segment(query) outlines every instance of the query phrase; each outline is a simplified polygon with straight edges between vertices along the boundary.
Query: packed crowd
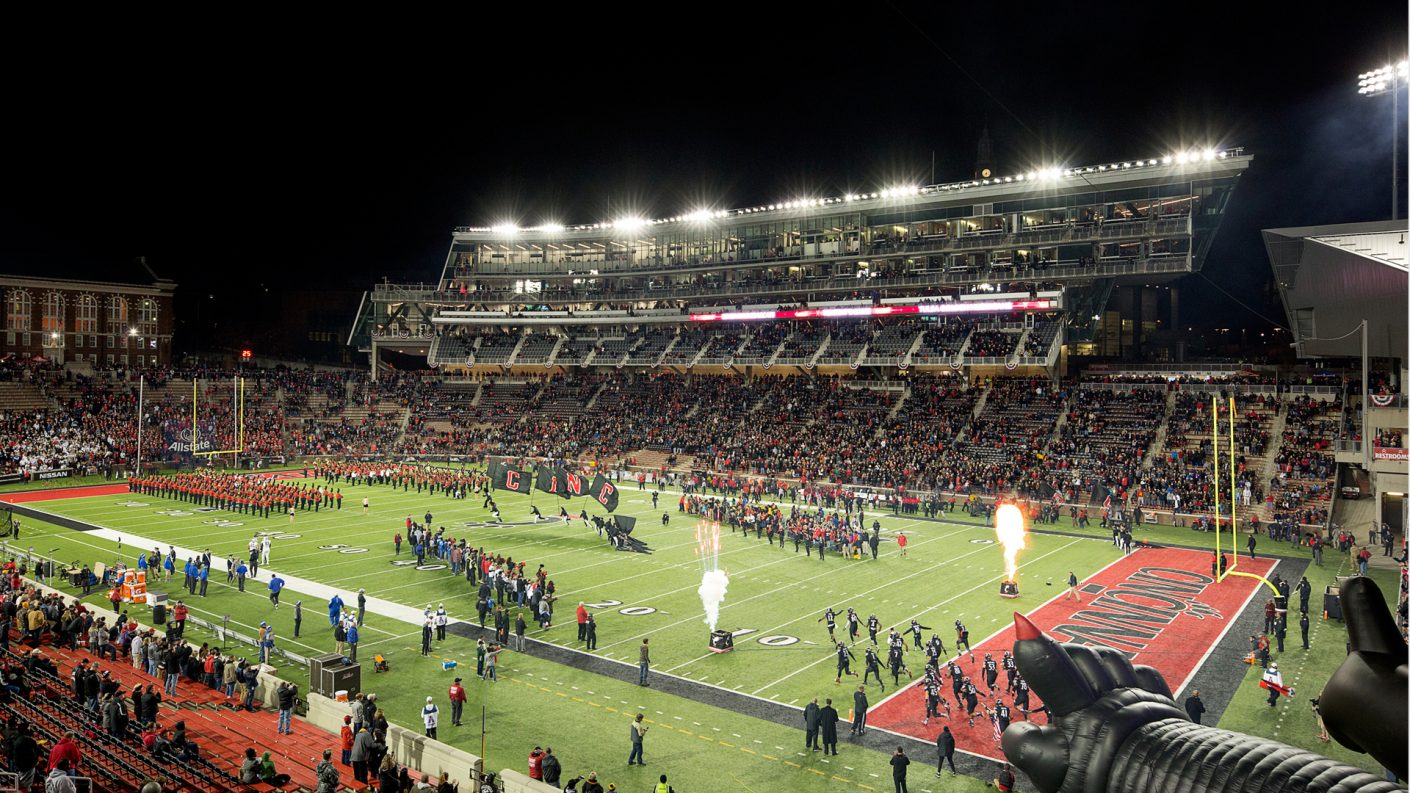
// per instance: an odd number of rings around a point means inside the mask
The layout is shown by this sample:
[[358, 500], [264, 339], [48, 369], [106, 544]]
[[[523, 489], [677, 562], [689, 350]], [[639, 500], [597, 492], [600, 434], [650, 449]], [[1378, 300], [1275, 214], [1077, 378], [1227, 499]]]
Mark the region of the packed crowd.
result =
[[[604, 372], [450, 385], [432, 373], [389, 372], [379, 381], [353, 373], [251, 369], [247, 374], [244, 435], [247, 454], [380, 455], [402, 453], [480, 455], [507, 452], [525, 458], [615, 461], [647, 448], [694, 458], [695, 468], [916, 491], [1007, 493], [1081, 503], [1112, 493], [1150, 509], [1193, 510], [1210, 507], [1213, 458], [1207, 393], [1177, 392], [1167, 409], [1165, 389], [1112, 390], [1112, 383], [1142, 384], [1146, 377], [1097, 376], [1100, 388], [1024, 378], [985, 378], [968, 385], [945, 378], [919, 378], [880, 388], [856, 387], [834, 378], [683, 375], [669, 370]], [[1325, 505], [1334, 468], [1329, 445], [1340, 430], [1341, 403], [1284, 395], [1244, 394], [1235, 424], [1236, 455], [1231, 461], [1237, 482], [1234, 497], [1247, 506], [1316, 518]], [[104, 371], [89, 379], [50, 370], [38, 376], [62, 408], [0, 415], [0, 467], [9, 470], [131, 461], [136, 455], [136, 395], [131, 372]], [[149, 460], [168, 455], [164, 440], [188, 427], [190, 376], [219, 378], [213, 369], [145, 370], [143, 425], [154, 442], [142, 450]], [[913, 328], [894, 323], [795, 326], [808, 343], [825, 332], [845, 348], [845, 328], [859, 330], [858, 343], [884, 338], [900, 345]], [[922, 346], [943, 347], [969, 335], [980, 351], [993, 352], [985, 335], [962, 322], [922, 330]], [[218, 402], [207, 409], [201, 430], [218, 445], [234, 441], [232, 409]], [[788, 349], [788, 334], [776, 334], [752, 351]], [[1166, 440], [1157, 460], [1146, 457], [1162, 421]], [[1285, 411], [1287, 428], [1282, 438], [1270, 438], [1273, 417]], [[707, 352], [721, 343], [716, 336], [685, 342]], [[1279, 472], [1271, 483], [1261, 473], [1270, 455]], [[1248, 382], [1248, 373], [1220, 377], [1232, 384]], [[1019, 336], [998, 332], [1009, 352]], [[1220, 378], [1181, 377], [1190, 382], [1217, 382]], [[745, 344], [738, 336], [725, 349]]]

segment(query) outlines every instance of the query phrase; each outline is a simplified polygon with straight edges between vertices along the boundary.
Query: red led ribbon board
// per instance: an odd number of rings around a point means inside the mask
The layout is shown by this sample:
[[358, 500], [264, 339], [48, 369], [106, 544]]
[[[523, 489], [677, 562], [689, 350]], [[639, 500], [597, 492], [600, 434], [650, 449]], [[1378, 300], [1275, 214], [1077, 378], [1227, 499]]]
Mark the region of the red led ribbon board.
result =
[[781, 320], [845, 318], [865, 318], [912, 314], [940, 314], [997, 313], [1023, 311], [1043, 311], [1052, 309], [1055, 305], [1049, 299], [1019, 301], [982, 301], [939, 303], [927, 303], [915, 305], [873, 306], [855, 306], [831, 308], [809, 309], [748, 311], [694, 314], [688, 315], [691, 322]]
[[[1177, 696], [1239, 613], [1263, 582], [1253, 578], [1229, 575], [1223, 583], [1214, 583], [1211, 552], [1163, 548], [1137, 550], [1079, 584], [1083, 603], [1063, 599], [1065, 588], [1057, 590], [1058, 597], [1027, 614], [1044, 632], [1060, 641], [1111, 647], [1127, 654], [1134, 663], [1156, 667]], [[964, 708], [956, 705], [948, 674], [942, 676], [941, 696], [950, 704], [950, 718], [932, 719], [924, 726], [925, 696], [923, 687], [914, 682], [870, 710], [867, 724], [933, 743], [943, 727], [949, 725], [958, 749], [1002, 761], [1004, 757], [989, 719], [980, 710], [995, 703], [983, 679], [983, 655], [990, 652], [998, 663], [1014, 643], [1014, 630], [1011, 621], [1000, 633], [974, 645], [974, 656], [965, 655], [958, 663], [980, 691], [974, 726], [969, 728]], [[1238, 558], [1238, 571], [1267, 576], [1274, 566], [1274, 560]], [[1000, 664], [996, 693], [1010, 708], [1014, 724], [1024, 718], [1005, 691], [1006, 677]], [[908, 662], [913, 672], [924, 664], [911, 647]], [[1027, 593], [1039, 591], [1034, 580], [1023, 581], [1020, 558], [1020, 579]], [[1042, 704], [1036, 693], [1030, 694], [1030, 709]], [[1045, 714], [1034, 714], [1037, 724], [1048, 723]], [[953, 631], [945, 637], [947, 648], [953, 648]], [[1044, 593], [1056, 591], [1042, 586]]]

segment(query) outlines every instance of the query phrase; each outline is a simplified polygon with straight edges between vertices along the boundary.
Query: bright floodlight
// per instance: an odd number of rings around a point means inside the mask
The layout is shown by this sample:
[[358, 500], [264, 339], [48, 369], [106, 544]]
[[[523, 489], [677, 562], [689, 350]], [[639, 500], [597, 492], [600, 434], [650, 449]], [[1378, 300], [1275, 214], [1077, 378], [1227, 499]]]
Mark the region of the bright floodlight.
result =
[[1385, 66], [1372, 71], [1363, 73], [1358, 76], [1358, 94], [1372, 96], [1380, 94], [1392, 89], [1407, 78], [1410, 73], [1410, 64], [1402, 60], [1399, 64]]
[[491, 232], [497, 234], [516, 234], [520, 229], [514, 224], [497, 224], [492, 226], [491, 227]]
[[616, 220], [613, 225], [616, 228], [628, 231], [634, 231], [642, 228], [648, 223], [645, 219], [634, 216], [630, 216]]
[[566, 229], [562, 224], [549, 222], [551, 223], [545, 223], [540, 226], [540, 231], [551, 233], [561, 233]]
[[703, 222], [712, 218], [716, 214], [707, 209], [700, 209], [689, 213], [686, 217], [689, 220], [695, 222]]

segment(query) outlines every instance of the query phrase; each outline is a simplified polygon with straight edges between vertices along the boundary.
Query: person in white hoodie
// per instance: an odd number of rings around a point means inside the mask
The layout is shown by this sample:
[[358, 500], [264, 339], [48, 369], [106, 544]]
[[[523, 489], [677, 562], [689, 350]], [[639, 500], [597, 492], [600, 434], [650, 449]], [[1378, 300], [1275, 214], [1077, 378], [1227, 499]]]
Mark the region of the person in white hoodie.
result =
[[61, 759], [45, 780], [45, 793], [77, 793], [76, 785], [69, 773], [69, 763], [68, 759]]
[[426, 736], [433, 739], [437, 739], [438, 710], [433, 697], [429, 696], [426, 699], [426, 704], [423, 708], [422, 715]]

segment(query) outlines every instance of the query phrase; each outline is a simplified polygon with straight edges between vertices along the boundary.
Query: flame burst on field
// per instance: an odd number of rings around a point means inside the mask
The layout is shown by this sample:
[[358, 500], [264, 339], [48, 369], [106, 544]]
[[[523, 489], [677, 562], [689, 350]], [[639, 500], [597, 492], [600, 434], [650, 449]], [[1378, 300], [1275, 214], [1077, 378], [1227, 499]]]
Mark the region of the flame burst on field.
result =
[[1017, 585], [1017, 553], [1026, 547], [1026, 533], [1022, 511], [1014, 504], [1003, 504], [995, 512], [995, 522], [997, 538], [1003, 549], [1007, 581]]
[[698, 591], [705, 613], [705, 622], [711, 631], [715, 631], [718, 622], [720, 606], [725, 597], [729, 581], [727, 574], [719, 568], [718, 560], [720, 544], [719, 522], [715, 521], [697, 520], [695, 535], [697, 544], [696, 552], [702, 563], [702, 579]]

